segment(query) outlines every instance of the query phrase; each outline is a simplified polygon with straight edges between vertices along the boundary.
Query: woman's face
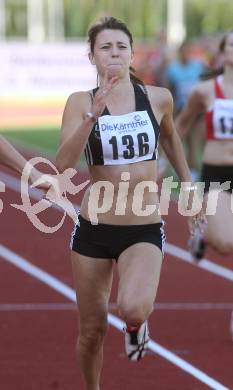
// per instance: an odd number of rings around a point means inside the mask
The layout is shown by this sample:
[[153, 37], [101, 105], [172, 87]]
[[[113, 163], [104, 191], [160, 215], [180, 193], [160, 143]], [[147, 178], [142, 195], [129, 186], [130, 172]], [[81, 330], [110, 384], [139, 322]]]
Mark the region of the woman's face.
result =
[[89, 58], [92, 64], [96, 65], [97, 71], [100, 76], [103, 78], [107, 70], [108, 73], [108, 77], [118, 76], [119, 78], [123, 78], [127, 74], [129, 74], [129, 69], [132, 59], [132, 50], [130, 44], [129, 38], [123, 31], [119, 30], [105, 29], [98, 34], [96, 38], [94, 49], [94, 53], [89, 53]]
[[225, 46], [223, 54], [223, 59], [225, 64], [228, 65], [233, 66], [233, 33], [231, 33], [227, 36]]

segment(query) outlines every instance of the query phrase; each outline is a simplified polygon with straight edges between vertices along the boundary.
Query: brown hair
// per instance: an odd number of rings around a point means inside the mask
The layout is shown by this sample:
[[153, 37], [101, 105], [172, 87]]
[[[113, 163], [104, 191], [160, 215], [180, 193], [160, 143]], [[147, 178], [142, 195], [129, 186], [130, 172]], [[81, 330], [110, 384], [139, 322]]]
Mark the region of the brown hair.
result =
[[[90, 46], [90, 50], [93, 55], [93, 53], [97, 35], [102, 31], [106, 29], [117, 30], [123, 31], [128, 37], [130, 42], [131, 49], [133, 49], [133, 40], [131, 32], [130, 32], [125, 23], [113, 17], [109, 16], [107, 17], [103, 17], [88, 30], [88, 41]], [[130, 78], [133, 83], [144, 85], [143, 81], [134, 75], [135, 71], [134, 68], [130, 66]]]
[[[217, 68], [211, 69], [200, 75], [201, 80], [208, 80], [212, 78], [214, 78], [224, 73], [224, 67], [223, 65]], [[233, 30], [229, 31], [230, 32], [225, 33], [221, 40], [219, 44], [218, 51], [219, 54], [221, 54], [224, 52], [226, 44], [227, 39], [229, 35], [233, 33]]]

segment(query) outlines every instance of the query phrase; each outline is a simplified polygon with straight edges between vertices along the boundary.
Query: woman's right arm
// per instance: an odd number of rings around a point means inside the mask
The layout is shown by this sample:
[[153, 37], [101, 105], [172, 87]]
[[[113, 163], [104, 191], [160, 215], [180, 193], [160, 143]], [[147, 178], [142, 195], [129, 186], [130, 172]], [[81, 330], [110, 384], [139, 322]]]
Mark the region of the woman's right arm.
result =
[[[78, 92], [71, 95], [68, 99], [63, 113], [61, 133], [60, 144], [56, 158], [56, 164], [59, 171], [62, 172], [69, 168], [74, 167], [83, 152], [94, 123], [102, 113], [106, 105], [106, 99], [111, 90], [118, 82], [118, 77], [114, 76], [108, 79], [108, 73], [106, 72], [101, 86], [96, 93], [92, 100], [88, 92]], [[95, 119], [85, 116], [86, 112], [91, 112]]]
[[204, 92], [202, 86], [199, 84], [193, 91], [190, 96], [184, 108], [181, 112], [177, 117], [175, 121], [175, 123], [177, 130], [178, 134], [182, 137], [187, 134], [195, 120], [196, 120], [197, 116], [205, 111], [205, 101]]
[[[91, 100], [85, 92], [78, 92], [70, 95], [65, 106], [62, 121], [60, 144], [56, 157], [56, 164], [59, 171], [62, 172], [67, 168], [74, 167], [76, 163], [79, 159], [87, 142], [90, 133], [93, 126], [93, 122], [92, 119], [87, 117], [84, 119], [85, 112], [91, 111]], [[88, 107], [88, 99], [89, 101], [89, 110]]]

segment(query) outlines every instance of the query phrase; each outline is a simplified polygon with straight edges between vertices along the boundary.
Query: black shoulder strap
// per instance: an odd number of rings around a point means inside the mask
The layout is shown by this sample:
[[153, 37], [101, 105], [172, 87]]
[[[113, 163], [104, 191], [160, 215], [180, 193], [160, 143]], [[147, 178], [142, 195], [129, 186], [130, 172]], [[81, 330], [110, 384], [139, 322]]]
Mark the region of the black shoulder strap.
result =
[[93, 91], [88, 91], [88, 93], [91, 99], [91, 103], [93, 104], [93, 100], [94, 96], [93, 95]]
[[134, 86], [136, 102], [136, 110], [143, 110], [147, 109], [148, 103], [149, 102], [148, 95], [146, 89], [143, 88], [143, 86], [135, 83], [132, 85]]
[[136, 100], [136, 110], [140, 111], [141, 110], [147, 110], [152, 122], [154, 129], [157, 129], [159, 133], [159, 125], [156, 118], [155, 118], [151, 105], [147, 90], [146, 89], [145, 85], [134, 84]]
[[147, 98], [148, 98], [148, 94], [145, 84], [140, 85], [139, 83], [139, 85], [144, 92]]
[[98, 89], [98, 87], [90, 91], [88, 91], [88, 93], [91, 99], [91, 103], [93, 104], [93, 100], [96, 93]]
[[136, 90], [139, 91], [143, 92], [143, 93], [148, 99], [148, 92], [146, 88], [145, 84], [143, 84], [133, 83], [133, 86], [134, 84]]
[[99, 88], [100, 87], [97, 87], [93, 89], [92, 92], [92, 96], [94, 97]]

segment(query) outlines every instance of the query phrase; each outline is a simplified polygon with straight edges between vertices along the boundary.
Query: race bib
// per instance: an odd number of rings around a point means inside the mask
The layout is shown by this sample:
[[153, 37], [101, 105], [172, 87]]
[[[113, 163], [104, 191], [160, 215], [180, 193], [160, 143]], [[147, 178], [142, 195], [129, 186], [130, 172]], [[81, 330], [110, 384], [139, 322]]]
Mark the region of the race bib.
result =
[[216, 99], [213, 110], [213, 122], [214, 134], [214, 138], [219, 139], [233, 139], [233, 99]]
[[98, 120], [100, 134], [103, 152], [104, 165], [115, 165], [133, 163], [145, 160], [151, 159], [155, 150], [156, 142], [154, 129], [150, 118], [147, 111], [138, 111], [122, 115], [115, 116], [109, 115], [101, 116]]

